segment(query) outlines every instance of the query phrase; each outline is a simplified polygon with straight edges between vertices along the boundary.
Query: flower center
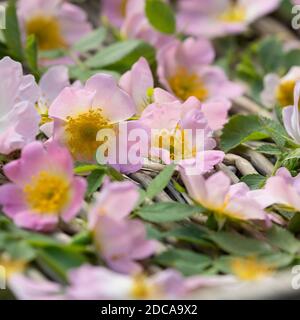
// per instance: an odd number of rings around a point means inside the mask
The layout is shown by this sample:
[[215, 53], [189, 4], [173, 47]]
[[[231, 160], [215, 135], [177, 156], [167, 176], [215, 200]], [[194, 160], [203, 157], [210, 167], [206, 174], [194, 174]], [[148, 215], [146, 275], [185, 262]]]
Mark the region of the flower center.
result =
[[42, 50], [50, 50], [62, 48], [66, 47], [66, 43], [62, 36], [60, 24], [56, 18], [52, 16], [37, 15], [31, 19], [26, 23], [26, 31], [27, 35], [34, 34], [37, 40], [39, 48]]
[[38, 175], [33, 177], [29, 183], [23, 189], [25, 196], [26, 201], [33, 210], [41, 214], [46, 213], [58, 214], [65, 206], [68, 202], [70, 194], [69, 189], [69, 184], [67, 180], [62, 176], [56, 175], [45, 171], [41, 171]]
[[153, 142], [153, 147], [159, 149], [163, 149], [168, 151], [170, 155], [170, 159], [173, 161], [178, 161], [186, 159], [195, 158], [198, 152], [203, 150], [192, 142], [191, 132], [181, 129], [180, 125], [177, 125], [175, 130], [171, 130], [163, 129], [154, 135], [152, 140]]
[[133, 284], [131, 290], [131, 294], [132, 298], [137, 299], [148, 299], [152, 297], [153, 297], [155, 289], [153, 285], [149, 284], [149, 283], [147, 280], [146, 276], [142, 275], [143, 274], [139, 274], [135, 276], [134, 275]]
[[288, 80], [290, 81], [285, 81], [280, 83], [276, 90], [276, 98], [279, 103], [280, 103], [281, 107], [285, 107], [291, 105], [293, 105], [294, 101], [294, 93], [295, 81], [293, 80]]
[[42, 102], [40, 102], [35, 104], [36, 109], [38, 112], [41, 118], [40, 123], [40, 125], [42, 125], [46, 123], [54, 121], [49, 117], [48, 112], [48, 110], [46, 105], [42, 105]]
[[201, 78], [195, 73], [191, 73], [187, 70], [181, 66], [173, 76], [169, 78], [169, 83], [175, 95], [183, 100], [187, 100], [191, 96], [195, 97], [202, 101], [206, 100], [208, 96], [208, 91], [205, 86]]
[[9, 255], [3, 254], [0, 257], [0, 265], [5, 269], [2, 269], [5, 270], [4, 274], [0, 268], [0, 282], [4, 280], [8, 280], [10, 277], [17, 273], [22, 273], [26, 267], [26, 262], [22, 260], [16, 260], [12, 259]]
[[126, 12], [127, 8], [128, 0], [121, 0], [120, 7], [120, 12], [122, 17], [125, 18], [126, 16]]
[[219, 17], [220, 20], [225, 22], [234, 23], [242, 22], [246, 20], [246, 11], [244, 7], [234, 2], [237, 2], [235, 1], [232, 3], [231, 3], [227, 10], [224, 11]]
[[97, 134], [99, 130], [110, 127], [108, 120], [103, 116], [100, 109], [96, 109], [94, 110], [90, 110], [75, 117], [68, 117], [67, 122], [65, 126], [65, 130], [67, 134], [67, 144], [74, 158], [83, 158], [87, 160], [92, 160], [96, 154], [97, 148], [103, 143], [96, 140]]
[[267, 265], [257, 261], [256, 259], [252, 258], [235, 258], [231, 264], [231, 268], [234, 274], [242, 280], [247, 281], [252, 281], [259, 280], [267, 276], [271, 273], [271, 267]]

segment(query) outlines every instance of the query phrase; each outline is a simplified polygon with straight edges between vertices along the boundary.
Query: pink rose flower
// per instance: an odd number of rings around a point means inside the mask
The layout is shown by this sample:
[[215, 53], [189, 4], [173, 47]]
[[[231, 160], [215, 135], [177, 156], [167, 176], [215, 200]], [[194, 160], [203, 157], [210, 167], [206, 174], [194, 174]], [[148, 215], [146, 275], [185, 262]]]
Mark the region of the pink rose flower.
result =
[[137, 273], [142, 271], [142, 267], [135, 261], [147, 258], [154, 254], [157, 248], [157, 243], [153, 240], [147, 240], [146, 229], [142, 222], [135, 220], [121, 219], [117, 220], [105, 215], [99, 217], [93, 231], [95, 245], [100, 255], [112, 270], [123, 273]]
[[177, 20], [179, 30], [186, 34], [192, 35], [209, 37], [210, 38], [223, 36], [231, 34], [237, 34], [245, 31], [249, 24], [250, 24], [259, 18], [272, 12], [280, 5], [281, 0], [266, 0], [262, 1], [258, 0], [253, 0], [249, 1], [245, 0], [239, 0], [235, 1], [229, 0], [214, 0], [210, 1], [204, 0], [179, 0]]
[[264, 208], [275, 204], [282, 205], [285, 209], [289, 209], [295, 211], [300, 211], [300, 173], [296, 177], [292, 177], [290, 172], [286, 168], [282, 167], [277, 171], [275, 176], [269, 178], [266, 183], [264, 188], [259, 190], [255, 190], [251, 192], [251, 197], [261, 204]]
[[209, 65], [213, 62], [215, 55], [214, 49], [209, 41], [205, 39], [197, 39], [189, 38], [182, 42], [176, 40], [159, 50], [157, 56], [159, 81], [167, 90], [171, 92], [183, 101], [187, 99], [191, 96], [194, 96], [203, 102], [207, 101], [213, 98], [234, 98], [243, 94], [243, 87], [233, 82], [229, 81], [224, 71], [220, 67]]
[[95, 200], [90, 209], [89, 214], [89, 228], [93, 230], [96, 224], [99, 217], [104, 216], [111, 218], [115, 220], [122, 220], [129, 216], [137, 204], [140, 195], [137, 186], [131, 182], [127, 181], [121, 182], [115, 182], [105, 181], [100, 193], [96, 193], [94, 196]]
[[34, 141], [37, 134], [40, 120], [40, 118], [34, 104], [37, 102], [39, 93], [38, 87], [32, 75], [23, 75], [21, 63], [13, 61], [10, 57], [6, 57], [0, 60], [0, 76], [2, 80], [0, 87], [1, 104], [0, 127], [0, 153], [4, 154], [8, 154], [15, 150], [20, 149], [30, 142]]
[[[159, 91], [156, 94], [156, 102], [148, 106], [141, 115], [140, 121], [147, 126], [153, 129], [151, 137], [151, 156], [160, 158], [163, 162], [168, 163], [175, 161], [181, 165], [190, 164], [196, 158], [202, 158], [203, 172], [209, 171], [215, 165], [223, 160], [224, 153], [220, 151], [213, 151], [217, 144], [213, 138], [213, 131], [211, 127], [215, 129], [220, 129], [227, 120], [227, 112], [231, 104], [226, 100], [211, 102], [207, 104], [201, 104], [199, 100], [194, 97], [190, 97], [186, 102], [182, 103], [174, 98], [172, 98]], [[199, 131], [202, 135], [200, 138]]]
[[[100, 160], [108, 163], [125, 172], [130, 172], [138, 170], [142, 163], [134, 164], [129, 161], [120, 162], [118, 161], [124, 152], [118, 153], [120, 145], [117, 145], [121, 134], [118, 127], [135, 114], [136, 110], [134, 102], [128, 94], [118, 86], [116, 81], [112, 76], [105, 74], [96, 74], [88, 80], [83, 88], [77, 88], [71, 87], [65, 88], [53, 102], [49, 109], [49, 117], [54, 119], [54, 129], [53, 138], [66, 145], [75, 159], [80, 161], [95, 162], [96, 154], [99, 148], [106, 142], [110, 151], [105, 159]], [[131, 130], [139, 128], [139, 123], [136, 121], [126, 121], [128, 135], [123, 139], [127, 139]], [[102, 139], [102, 132], [108, 140]], [[128, 149], [132, 145], [128, 142]], [[127, 148], [125, 152], [127, 155]]]
[[[67, 49], [93, 29], [87, 20], [87, 15], [84, 10], [77, 6], [62, 0], [55, 0], [51, 1], [45, 0], [19, 0], [17, 8], [18, 15], [24, 40], [28, 35], [33, 34], [36, 36], [40, 50], [46, 50]], [[72, 59], [66, 58], [55, 59], [55, 63], [68, 63]]]
[[20, 159], [13, 161], [4, 166], [4, 173], [11, 182], [0, 186], [0, 203], [3, 207], [4, 213], [14, 221], [16, 225], [25, 228], [40, 231], [53, 231], [60, 219], [68, 223], [79, 211], [83, 202], [86, 185], [84, 178], [74, 177], [73, 172], [73, 164], [72, 159], [67, 149], [61, 147], [55, 143], [49, 143], [45, 148], [41, 142], [33, 142], [24, 147]]
[[260, 203], [255, 201], [251, 198], [249, 193], [250, 191], [248, 187], [245, 183], [239, 183], [231, 186], [229, 177], [228, 177], [222, 172], [215, 173], [206, 180], [202, 175], [188, 175], [185, 169], [181, 169], [181, 176], [191, 198], [198, 203], [213, 213], [221, 221], [227, 218], [240, 221], [255, 220], [262, 220], [267, 221], [268, 217]]

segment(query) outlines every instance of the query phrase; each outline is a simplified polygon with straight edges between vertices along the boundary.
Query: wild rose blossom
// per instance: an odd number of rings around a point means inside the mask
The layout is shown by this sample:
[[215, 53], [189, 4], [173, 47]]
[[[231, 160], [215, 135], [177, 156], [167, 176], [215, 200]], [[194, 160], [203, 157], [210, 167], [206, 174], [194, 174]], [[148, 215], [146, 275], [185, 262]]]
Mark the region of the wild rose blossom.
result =
[[261, 94], [261, 99], [264, 105], [271, 108], [275, 106], [277, 102], [281, 107], [293, 105], [294, 101], [294, 89], [296, 84], [300, 79], [300, 67], [294, 66], [289, 71], [286, 75], [280, 78], [277, 74], [269, 74], [265, 76], [264, 81], [264, 89]]
[[[220, 151], [213, 151], [216, 145], [210, 125], [215, 129], [220, 129], [226, 121], [227, 116], [227, 112], [230, 106], [229, 102], [225, 100], [212, 102], [205, 105], [200, 103], [196, 98], [191, 97], [183, 104], [175, 99], [171, 100], [169, 96], [165, 102], [163, 94], [162, 104], [157, 102], [150, 105], [145, 109], [141, 116], [140, 121], [147, 126], [153, 129], [151, 139], [152, 147], [151, 156], [158, 157], [166, 163], [176, 161], [183, 165], [195, 158], [201, 158], [203, 166], [203, 171], [208, 171], [212, 169], [214, 165], [222, 161], [224, 153]], [[197, 130], [203, 134], [200, 138]]]
[[271, 205], [277, 204], [283, 206], [283, 208], [287, 210], [300, 211], [300, 173], [296, 177], [292, 177], [291, 173], [287, 169], [283, 167], [276, 172], [275, 176], [269, 178], [266, 183], [263, 189], [251, 191], [251, 197], [261, 204], [263, 207], [267, 207]]
[[14, 276], [10, 281], [9, 286], [18, 299], [25, 300], [106, 300], [129, 299], [176, 299], [184, 297], [187, 294], [206, 287], [219, 287], [237, 283], [233, 276], [195, 276], [184, 278], [177, 270], [168, 269], [148, 277], [142, 274], [133, 275], [129, 276], [116, 273], [106, 268], [88, 265], [84, 265], [76, 269], [70, 271], [68, 276], [69, 284], [66, 288], [48, 280], [37, 280], [21, 274]]
[[203, 36], [210, 38], [245, 32], [249, 24], [250, 24], [259, 18], [272, 12], [279, 6], [281, 0], [263, 0], [265, 1], [253, 0], [249, 1], [245, 0], [239, 0], [235, 1], [227, 0], [214, 0], [210, 1], [204, 0], [179, 0], [178, 7], [177, 21], [178, 25], [178, 30], [188, 35]]
[[147, 258], [154, 254], [157, 248], [157, 244], [155, 240], [146, 240], [146, 229], [142, 222], [135, 220], [121, 219], [117, 220], [105, 215], [99, 217], [93, 231], [95, 245], [98, 252], [112, 270], [123, 273], [135, 274], [142, 271], [142, 267], [135, 260], [142, 260]]
[[[169, 269], [159, 272], [152, 276], [147, 277], [142, 274], [133, 276], [120, 275], [102, 267], [94, 267], [87, 265], [70, 272], [69, 276], [71, 284], [67, 291], [67, 296], [73, 299], [89, 299], [93, 300], [108, 299], [166, 299], [179, 298], [202, 287], [207, 287], [220, 286], [235, 282], [234, 278], [229, 276], [209, 277], [193, 277], [183, 278], [181, 274], [175, 270]], [[91, 275], [87, 279], [87, 274]], [[89, 285], [91, 290], [88, 290]]]
[[41, 142], [32, 142], [23, 148], [20, 160], [15, 160], [5, 165], [3, 169], [6, 176], [12, 182], [0, 186], [0, 203], [3, 207], [3, 212], [14, 221], [17, 226], [38, 231], [44, 231], [46, 232], [54, 230], [60, 219], [67, 222], [74, 218], [81, 208], [86, 187], [86, 181], [82, 178], [74, 177], [73, 172], [73, 164], [72, 159], [68, 151], [55, 143], [50, 143], [45, 148]]
[[95, 193], [94, 198], [94, 202], [91, 207], [89, 211], [89, 229], [94, 230], [96, 224], [99, 217], [105, 216], [111, 218], [115, 220], [122, 220], [129, 216], [137, 204], [140, 196], [138, 189], [136, 185], [129, 181], [119, 182], [110, 182], [107, 179], [102, 187], [101, 192]]
[[[67, 67], [63, 66], [53, 66], [48, 69], [42, 76], [39, 82], [39, 87], [40, 91], [39, 98], [37, 104], [37, 108], [41, 118], [40, 130], [46, 134], [49, 138], [53, 133], [53, 121], [49, 117], [49, 108], [51, 104], [64, 88], [70, 86], [69, 76]], [[80, 85], [77, 81], [74, 85]]]
[[14, 275], [9, 279], [8, 284], [10, 289], [19, 300], [65, 300], [62, 286], [58, 283], [53, 282], [45, 279], [33, 279], [20, 273]]
[[234, 98], [242, 95], [243, 89], [241, 85], [229, 81], [224, 71], [219, 67], [210, 65], [214, 61], [215, 54], [214, 49], [209, 41], [205, 39], [197, 39], [189, 38], [182, 42], [175, 40], [170, 43], [159, 50], [157, 55], [158, 67], [157, 71], [160, 83], [167, 89], [183, 101], [187, 99], [191, 96], [196, 96], [202, 103], [213, 98]]
[[154, 89], [154, 81], [152, 73], [149, 64], [145, 58], [141, 57], [132, 67], [131, 69], [122, 75], [119, 81], [119, 86], [124, 90], [131, 96], [135, 103], [137, 112], [137, 115], [140, 115], [147, 105], [151, 103], [152, 94]]
[[[51, 105], [49, 109], [49, 117], [54, 119], [54, 128], [53, 139], [57, 140], [66, 145], [76, 160], [94, 162], [98, 148], [105, 142], [109, 144], [111, 152], [108, 155], [108, 159], [103, 159], [116, 166], [119, 170], [130, 172], [138, 170], [142, 164], [135, 164], [125, 163], [118, 166], [117, 157], [118, 147], [115, 143], [118, 138], [118, 123], [123, 123], [136, 113], [135, 103], [132, 99], [124, 90], [120, 89], [115, 80], [112, 76], [105, 74], [96, 74], [88, 80], [83, 88], [75, 88], [69, 87], [64, 89]], [[140, 126], [136, 121], [135, 121], [127, 121], [127, 132]], [[109, 135], [108, 141], [102, 141], [97, 134], [102, 130]], [[130, 148], [130, 142], [127, 147]]]
[[181, 176], [189, 194], [195, 202], [197, 202], [210, 211], [215, 215], [217, 219], [223, 220], [226, 218], [243, 221], [254, 220], [267, 220], [267, 216], [260, 203], [253, 200], [249, 194], [250, 191], [248, 186], [244, 183], [238, 183], [234, 185], [231, 185], [229, 177], [222, 172], [216, 173], [206, 179], [201, 175], [187, 175], [186, 168], [181, 168]]
[[1, 82], [0, 91], [1, 100], [0, 105], [1, 114], [0, 121], [0, 154], [8, 154], [23, 147], [34, 140], [38, 132], [38, 127], [40, 120], [40, 116], [35, 108], [35, 104], [39, 95], [38, 87], [32, 75], [23, 76], [22, 66], [19, 62], [15, 62], [10, 57], [6, 57], [0, 60], [0, 76], [3, 81]]
[[146, 239], [146, 231], [144, 226], [140, 221], [134, 220], [128, 220], [127, 218], [137, 204], [140, 195], [137, 187], [133, 183], [128, 181], [120, 182], [111, 182], [106, 180], [100, 192], [95, 194], [95, 200], [89, 211], [89, 227], [92, 232], [97, 251], [106, 262], [110, 268], [116, 271], [126, 273], [134, 273], [142, 271], [141, 266], [134, 261], [144, 259], [150, 256], [156, 251], [157, 245], [155, 241]]
[[[18, 3], [18, 15], [24, 39], [31, 34], [35, 35], [38, 43], [39, 49], [44, 50], [66, 49], [92, 30], [90, 23], [87, 20], [87, 15], [81, 8], [77, 6], [62, 0], [55, 0], [51, 1], [45, 0], [20, 0]], [[62, 63], [68, 62], [70, 59], [67, 58], [58, 60]]]

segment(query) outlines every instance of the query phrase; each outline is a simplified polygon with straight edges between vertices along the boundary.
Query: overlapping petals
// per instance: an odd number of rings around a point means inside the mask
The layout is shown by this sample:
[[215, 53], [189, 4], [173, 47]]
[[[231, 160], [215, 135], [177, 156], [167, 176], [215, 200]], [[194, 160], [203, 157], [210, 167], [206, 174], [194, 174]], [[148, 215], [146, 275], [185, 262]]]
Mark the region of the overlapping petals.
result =
[[0, 186], [0, 202], [6, 215], [13, 219], [16, 225], [21, 227], [39, 231], [52, 231], [57, 225], [60, 219], [68, 223], [79, 211], [81, 207], [86, 186], [86, 182], [83, 178], [73, 177], [73, 162], [69, 152], [65, 149], [54, 143], [50, 144], [45, 148], [41, 142], [33, 142], [22, 149], [21, 159], [12, 161], [4, 167], [4, 173], [11, 182]]
[[4, 154], [8, 154], [23, 147], [34, 140], [38, 132], [38, 127], [40, 120], [40, 116], [35, 108], [35, 104], [38, 99], [39, 93], [38, 87], [32, 75], [23, 75], [22, 67], [20, 63], [13, 61], [10, 57], [5, 57], [0, 62], [0, 75], [2, 80], [0, 87], [0, 93], [1, 97], [0, 104], [0, 153]]

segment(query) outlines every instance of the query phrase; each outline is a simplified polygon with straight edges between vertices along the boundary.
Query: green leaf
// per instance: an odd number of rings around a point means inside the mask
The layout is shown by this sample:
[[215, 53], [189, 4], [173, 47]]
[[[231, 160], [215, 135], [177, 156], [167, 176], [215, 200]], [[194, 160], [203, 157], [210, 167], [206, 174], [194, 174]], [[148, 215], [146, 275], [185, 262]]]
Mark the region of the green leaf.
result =
[[34, 249], [23, 240], [19, 241], [10, 241], [6, 242], [5, 248], [5, 252], [9, 254], [10, 257], [17, 260], [30, 261], [34, 259], [36, 255], [36, 253]]
[[37, 81], [39, 80], [38, 60], [38, 48], [35, 36], [34, 35], [30, 35], [27, 39], [25, 49], [25, 55], [27, 63], [28, 66], [30, 70], [35, 76]]
[[60, 245], [62, 246], [51, 246], [42, 249], [38, 251], [37, 262], [41, 265], [44, 270], [52, 276], [60, 281], [66, 281], [68, 272], [72, 269], [76, 268], [87, 262], [85, 258], [79, 251], [75, 249], [75, 247]]
[[40, 50], [39, 53], [39, 58], [44, 59], [50, 59], [48, 60], [56, 59], [64, 57], [68, 55], [68, 51], [64, 49], [55, 49], [51, 50]]
[[288, 230], [296, 234], [300, 232], [300, 214], [299, 212], [295, 212], [288, 224]]
[[3, 31], [7, 46], [9, 50], [12, 57], [17, 60], [22, 61], [23, 59], [23, 54], [21, 38], [20, 30], [17, 17], [15, 1], [13, 0], [9, 0], [5, 11], [6, 13], [6, 29], [4, 30]]
[[300, 148], [298, 148], [294, 150], [289, 152], [289, 153], [284, 159], [284, 161], [286, 161], [294, 159], [299, 159], [300, 157]]
[[88, 67], [97, 69], [102, 68], [108, 68], [112, 70], [118, 70], [118, 68], [123, 69], [130, 68], [134, 62], [135, 62], [142, 56], [149, 59], [154, 59], [155, 53], [153, 47], [146, 43], [142, 41], [138, 40], [128, 40], [126, 41], [118, 42], [106, 47], [96, 54], [88, 59], [87, 59], [85, 63]]
[[164, 237], [164, 233], [156, 228], [152, 225], [148, 224], [146, 224], [147, 236], [149, 239], [162, 240]]
[[152, 199], [157, 195], [163, 191], [167, 186], [174, 173], [175, 167], [177, 167], [173, 164], [167, 166], [152, 180], [147, 189], [146, 193], [146, 197], [151, 200]]
[[277, 253], [273, 253], [266, 255], [264, 255], [259, 257], [259, 261], [268, 265], [272, 268], [284, 268], [290, 265], [291, 265], [294, 260], [294, 255], [282, 252], [275, 252]]
[[247, 175], [241, 178], [241, 182], [243, 182], [247, 184], [251, 190], [254, 190], [262, 188], [267, 178], [259, 174], [249, 174], [251, 175]]
[[85, 231], [85, 230], [75, 235], [72, 239], [71, 244], [74, 245], [88, 245], [92, 243], [92, 235], [90, 231]]
[[188, 250], [178, 249], [171, 249], [155, 257], [155, 262], [165, 267], [169, 267], [174, 268], [178, 270], [187, 276], [192, 275], [200, 274], [204, 270], [208, 268], [212, 263], [211, 259], [207, 256], [202, 254], [193, 252]]
[[276, 146], [272, 144], [266, 144], [262, 145], [257, 148], [256, 149], [257, 152], [269, 155], [281, 155], [282, 151], [281, 149], [280, 149]]
[[70, 77], [73, 79], [79, 80], [83, 82], [87, 81], [89, 78], [98, 73], [103, 73], [108, 74], [112, 76], [117, 80], [120, 78], [120, 74], [119, 73], [114, 71], [108, 70], [98, 69], [100, 70], [92, 69], [84, 69], [80, 66], [74, 65], [70, 65], [69, 68]]
[[[284, 56], [283, 46], [281, 41], [278, 38], [274, 37], [270, 37], [265, 39], [258, 45], [257, 52], [259, 61], [265, 72], [265, 73], [269, 73], [278, 71], [282, 65], [282, 63]], [[271, 56], [270, 52], [272, 52]]]
[[170, 34], [171, 34], [175, 33], [176, 29], [176, 21], [175, 16], [173, 11], [168, 4], [161, 0], [146, 0], [145, 12], [148, 20], [153, 27], [157, 30], [163, 33]]
[[103, 27], [97, 28], [99, 29], [94, 30], [82, 38], [77, 42], [73, 45], [72, 50], [81, 52], [82, 53], [92, 50], [98, 49], [105, 39], [107, 34], [107, 30]]
[[261, 140], [266, 138], [269, 136], [263, 128], [258, 116], [254, 115], [234, 115], [230, 120], [225, 126], [223, 130], [223, 133], [221, 137], [221, 142], [220, 146], [223, 151], [227, 152], [245, 142], [252, 140]]
[[98, 170], [104, 168], [104, 166], [102, 166], [94, 164], [85, 164], [79, 163], [81, 164], [77, 164], [74, 169], [74, 173], [77, 174], [86, 173], [91, 171]]
[[296, 66], [300, 65], [300, 50], [298, 49], [294, 49], [289, 51], [288, 51], [285, 56], [284, 59], [286, 71], [287, 71], [294, 66]]
[[102, 184], [104, 178], [106, 174], [106, 170], [101, 169], [97, 169], [93, 171], [92, 172], [88, 177], [87, 180], [88, 185], [86, 193], [86, 196], [89, 197], [96, 191], [97, 191]]
[[159, 203], [143, 207], [137, 211], [138, 216], [147, 221], [157, 223], [180, 221], [192, 216], [197, 213], [201, 212], [201, 207], [195, 207], [179, 203], [171, 202], [169, 203]]
[[122, 174], [118, 171], [112, 167], [108, 166], [107, 169], [107, 173], [110, 178], [114, 181], [124, 181], [124, 178]]
[[202, 230], [196, 226], [194, 225], [190, 225], [188, 226], [183, 226], [165, 233], [164, 236], [167, 237], [173, 237], [177, 239], [178, 240], [198, 245], [202, 247], [216, 248], [214, 244], [207, 240], [207, 233]]
[[229, 253], [240, 256], [252, 256], [270, 252], [272, 248], [268, 244], [255, 239], [250, 238], [237, 234], [222, 232], [210, 233], [209, 238], [217, 244], [220, 248]]
[[300, 250], [300, 241], [295, 238], [294, 235], [287, 230], [283, 228], [274, 225], [267, 233], [266, 235], [268, 242], [284, 251], [291, 254], [295, 254], [299, 252]]
[[270, 119], [264, 118], [260, 118], [260, 121], [265, 131], [274, 141], [279, 147], [284, 147], [286, 141], [290, 139], [287, 134], [283, 126], [278, 122]]

